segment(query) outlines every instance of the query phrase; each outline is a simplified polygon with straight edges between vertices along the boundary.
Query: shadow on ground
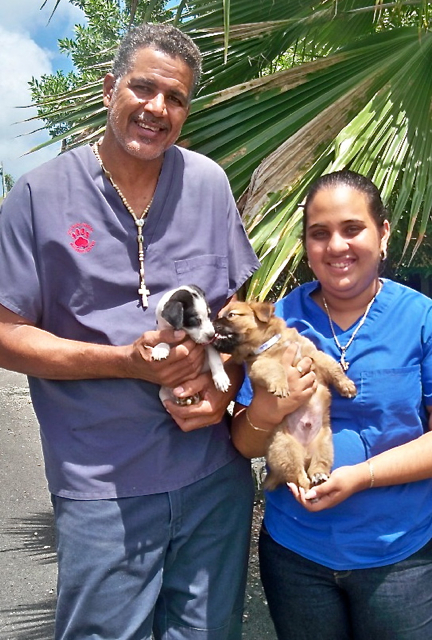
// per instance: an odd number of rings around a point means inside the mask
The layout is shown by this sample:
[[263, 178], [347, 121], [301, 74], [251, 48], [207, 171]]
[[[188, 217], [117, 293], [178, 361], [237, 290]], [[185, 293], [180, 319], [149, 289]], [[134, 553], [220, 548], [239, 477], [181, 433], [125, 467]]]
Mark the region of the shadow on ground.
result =
[[[31, 572], [32, 562], [44, 565], [56, 563], [54, 524], [52, 512], [39, 512], [24, 518], [10, 518], [1, 528], [1, 532], [9, 542], [8, 546], [2, 549], [2, 553], [23, 554], [29, 557], [28, 567]], [[30, 604], [19, 604], [12, 608], [1, 607], [1, 614], [4, 624], [1, 637], [5, 640], [47, 640], [53, 637], [54, 627], [55, 592], [52, 596], [42, 601]]]
[[[2, 551], [29, 555], [34, 562], [46, 565], [56, 563], [54, 523], [52, 512], [38, 512], [23, 519], [12, 518], [2, 526], [1, 530], [11, 544]], [[244, 640], [274, 640], [275, 636], [269, 616], [259, 576], [257, 545], [263, 510], [263, 502], [262, 493], [257, 490], [255, 502], [252, 530], [251, 551], [245, 605], [243, 636]], [[48, 640], [53, 637], [54, 629], [55, 593], [50, 598], [31, 604], [22, 604], [6, 609], [1, 607], [0, 614], [3, 619], [2, 640]], [[31, 570], [31, 562], [28, 569]]]
[[2, 526], [1, 531], [11, 541], [11, 546], [5, 549], [5, 551], [15, 551], [24, 552], [38, 559], [44, 564], [56, 562], [54, 523], [53, 513], [49, 512], [40, 512], [28, 516], [27, 518], [11, 518], [6, 526]]

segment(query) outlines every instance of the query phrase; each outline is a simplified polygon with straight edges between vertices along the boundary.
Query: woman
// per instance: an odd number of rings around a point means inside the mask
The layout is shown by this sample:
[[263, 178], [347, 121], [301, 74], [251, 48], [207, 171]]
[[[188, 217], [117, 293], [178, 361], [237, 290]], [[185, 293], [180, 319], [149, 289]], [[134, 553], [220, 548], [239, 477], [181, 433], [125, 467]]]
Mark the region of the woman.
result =
[[[333, 395], [331, 415], [335, 453], [334, 469], [328, 481], [306, 492], [290, 484], [268, 493], [263, 528], [260, 538], [260, 562], [262, 579], [279, 640], [430, 640], [432, 633], [432, 459], [432, 395], [432, 300], [412, 290], [379, 276], [380, 264], [386, 255], [390, 228], [378, 190], [367, 178], [348, 170], [322, 176], [311, 189], [304, 205], [304, 239], [309, 263], [317, 280], [299, 287], [278, 303], [276, 313], [340, 362], [359, 390], [355, 400]], [[283, 416], [297, 407], [299, 390], [284, 402], [257, 388], [254, 393], [246, 382], [237, 399], [233, 429], [233, 442], [247, 458], [264, 455], [268, 435]], [[299, 375], [306, 385], [312, 375], [302, 360]], [[294, 379], [292, 369], [287, 362], [287, 373]]]

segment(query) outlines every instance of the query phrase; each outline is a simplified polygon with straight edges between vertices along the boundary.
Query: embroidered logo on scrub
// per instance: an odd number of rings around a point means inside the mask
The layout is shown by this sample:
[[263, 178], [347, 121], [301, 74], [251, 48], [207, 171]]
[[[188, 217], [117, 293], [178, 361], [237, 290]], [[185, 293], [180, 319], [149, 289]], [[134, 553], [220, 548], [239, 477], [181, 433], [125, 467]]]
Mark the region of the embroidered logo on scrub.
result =
[[89, 238], [93, 232], [93, 228], [86, 223], [78, 223], [73, 225], [72, 225], [68, 231], [68, 235], [74, 240], [69, 244], [74, 250], [80, 253], [90, 252], [96, 243]]

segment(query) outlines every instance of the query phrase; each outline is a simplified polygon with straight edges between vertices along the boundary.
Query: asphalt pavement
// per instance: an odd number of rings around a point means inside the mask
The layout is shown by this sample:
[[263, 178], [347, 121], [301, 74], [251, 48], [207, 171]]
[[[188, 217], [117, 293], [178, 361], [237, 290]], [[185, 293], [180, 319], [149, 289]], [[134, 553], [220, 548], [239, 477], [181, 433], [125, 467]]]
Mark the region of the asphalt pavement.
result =
[[[46, 484], [38, 428], [29, 396], [26, 377], [0, 368], [0, 594], [0, 640], [51, 640], [53, 636], [53, 626], [57, 572], [52, 511]], [[257, 492], [254, 517], [249, 575], [245, 606], [244, 640], [276, 640], [259, 579], [256, 552], [256, 543], [262, 511], [262, 496]]]

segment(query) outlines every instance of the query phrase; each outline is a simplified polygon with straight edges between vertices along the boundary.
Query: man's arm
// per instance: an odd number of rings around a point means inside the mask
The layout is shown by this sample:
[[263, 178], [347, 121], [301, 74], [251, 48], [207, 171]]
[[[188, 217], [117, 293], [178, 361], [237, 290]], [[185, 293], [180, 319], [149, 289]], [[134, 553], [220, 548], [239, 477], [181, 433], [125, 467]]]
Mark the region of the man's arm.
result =
[[[0, 305], [0, 367], [36, 377], [59, 380], [97, 379], [108, 378], [134, 378], [172, 387], [197, 376], [203, 364], [203, 348], [188, 339], [184, 340], [184, 332], [164, 331], [150, 331], [145, 333], [132, 344], [123, 346], [100, 345], [61, 338], [37, 327], [31, 322]], [[152, 347], [162, 341], [169, 342], [173, 347], [168, 358], [160, 362], [152, 361], [151, 356]]]

